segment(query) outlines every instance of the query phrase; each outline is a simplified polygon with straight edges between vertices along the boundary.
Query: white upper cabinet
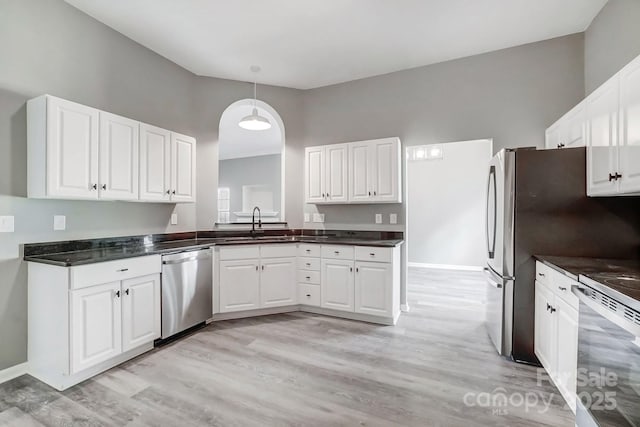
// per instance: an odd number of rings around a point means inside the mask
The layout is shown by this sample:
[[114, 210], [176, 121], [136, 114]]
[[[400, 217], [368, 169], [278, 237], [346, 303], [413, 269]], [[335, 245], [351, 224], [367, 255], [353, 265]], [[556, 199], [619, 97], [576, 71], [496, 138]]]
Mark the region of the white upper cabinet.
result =
[[349, 151], [348, 144], [338, 144], [334, 145], [330, 145], [325, 148], [326, 164], [326, 177], [325, 181], [326, 201], [331, 203], [348, 202], [348, 153]]
[[306, 203], [322, 204], [327, 203], [335, 204], [346, 203], [401, 203], [401, 167], [400, 142], [398, 138], [387, 138], [378, 140], [364, 141], [307, 148], [305, 166], [305, 199]]
[[618, 181], [615, 176], [618, 169], [618, 137], [617, 133], [618, 124], [619, 80], [616, 76], [610, 80], [591, 94], [586, 100], [587, 116], [587, 140], [588, 144], [587, 157], [587, 191], [589, 196], [616, 194], [618, 187]]
[[546, 131], [546, 140], [545, 147], [549, 149], [562, 148], [572, 148], [586, 146], [585, 135], [585, 121], [586, 113], [584, 101], [582, 102], [567, 113]]
[[373, 165], [373, 155], [374, 151], [371, 145], [367, 141], [363, 141], [350, 144], [349, 159], [350, 163], [349, 196], [349, 200], [353, 202], [370, 202], [373, 195], [372, 189], [373, 185], [372, 181], [373, 177], [372, 169]]
[[144, 124], [140, 124], [140, 200], [147, 201], [168, 202], [171, 198], [170, 180], [171, 172], [171, 133], [167, 130]]
[[640, 194], [640, 56], [620, 71], [620, 97], [619, 120], [620, 125], [619, 138], [619, 173], [621, 177], [619, 181], [619, 192], [626, 194]]
[[194, 138], [172, 132], [171, 137], [171, 200], [175, 202], [195, 202], [196, 176], [196, 141]]
[[99, 197], [103, 199], [122, 200], [138, 200], [139, 188], [138, 184], [139, 174], [139, 122], [112, 114], [100, 111], [99, 115], [100, 119], [99, 146], [100, 171], [99, 188]]
[[140, 122], [48, 95], [44, 95], [27, 102], [28, 152], [28, 197], [41, 198], [177, 202], [195, 202], [196, 184], [196, 142], [194, 138], [140, 123]]
[[374, 153], [374, 165], [372, 169], [373, 177], [373, 198], [375, 202], [386, 202], [397, 203], [401, 202], [400, 177], [400, 142], [398, 138], [388, 138], [388, 139], [373, 141]]
[[98, 159], [99, 111], [76, 103], [45, 95], [31, 100], [27, 103], [28, 119], [28, 196], [35, 198], [98, 199]]
[[308, 147], [305, 151], [305, 199], [307, 203], [321, 203], [325, 202], [325, 151], [324, 147]]

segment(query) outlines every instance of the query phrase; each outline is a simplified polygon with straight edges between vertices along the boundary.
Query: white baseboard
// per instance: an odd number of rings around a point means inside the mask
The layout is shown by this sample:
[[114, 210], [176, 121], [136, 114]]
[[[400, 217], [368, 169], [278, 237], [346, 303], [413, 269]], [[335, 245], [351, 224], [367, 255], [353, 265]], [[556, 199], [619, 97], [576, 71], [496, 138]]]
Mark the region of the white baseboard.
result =
[[404, 312], [410, 312], [410, 308], [408, 304], [401, 304], [401, 311]]
[[423, 263], [409, 262], [408, 267], [426, 268], [435, 269], [455, 270], [464, 271], [482, 271], [484, 267], [476, 266], [459, 265], [437, 264]]
[[0, 384], [11, 380], [27, 373], [28, 369], [28, 362], [23, 363], [19, 364], [6, 369], [0, 371]]

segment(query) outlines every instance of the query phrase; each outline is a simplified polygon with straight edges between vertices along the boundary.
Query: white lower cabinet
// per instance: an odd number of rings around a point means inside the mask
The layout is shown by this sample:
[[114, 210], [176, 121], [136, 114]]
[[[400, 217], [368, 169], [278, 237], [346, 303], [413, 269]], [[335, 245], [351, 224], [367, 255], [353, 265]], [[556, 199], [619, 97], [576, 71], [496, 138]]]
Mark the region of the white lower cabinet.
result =
[[[218, 291], [218, 304], [214, 301], [214, 307], [219, 306], [218, 313], [225, 313], [293, 305], [297, 304], [298, 291], [296, 285], [297, 258], [296, 257], [297, 249], [295, 245], [249, 245], [227, 246], [219, 249], [219, 272], [215, 287]], [[248, 255], [254, 257], [245, 259]], [[216, 293], [214, 289], [214, 299]]]
[[71, 315], [72, 347], [71, 372], [76, 373], [116, 356], [122, 352], [121, 282], [114, 282], [73, 291], [71, 293]]
[[292, 258], [278, 258], [262, 260], [261, 264], [260, 285], [260, 299], [261, 307], [275, 307], [280, 306], [297, 304], [296, 274], [296, 257]]
[[[63, 390], [88, 378], [153, 348], [153, 341], [160, 337], [160, 282], [161, 260], [158, 255], [72, 267], [61, 267], [29, 262], [28, 287], [28, 346], [29, 374], [59, 390]], [[111, 281], [105, 283], [99, 282], [106, 279]]]
[[561, 273], [549, 269], [538, 262], [537, 277], [543, 277], [544, 281], [536, 281], [535, 296], [535, 353], [543, 366], [569, 406], [575, 413], [576, 403], [577, 348], [578, 344], [578, 310], [577, 301], [570, 290], [571, 284], [578, 284]]
[[158, 275], [150, 275], [133, 279], [123, 280], [122, 286], [122, 351], [128, 351], [148, 342], [152, 341], [161, 336], [161, 294], [160, 279]]
[[[236, 316], [247, 316], [246, 311], [283, 307], [289, 311], [293, 305], [303, 310], [384, 324], [395, 324], [400, 314], [400, 248], [300, 243], [296, 245], [231, 245], [217, 249], [217, 273], [214, 285], [214, 312], [220, 314], [239, 312]], [[225, 315], [213, 319], [227, 319], [233, 316]], [[256, 315], [270, 313], [256, 310]]]
[[354, 311], [354, 276], [353, 272], [354, 268], [354, 261], [334, 259], [322, 259], [321, 282], [321, 307], [345, 311]]
[[220, 312], [224, 313], [229, 312], [256, 309], [260, 307], [260, 275], [259, 271], [260, 259], [247, 259], [249, 260], [225, 261], [221, 261], [219, 271], [219, 290]]
[[392, 265], [388, 263], [362, 262], [356, 262], [355, 287], [355, 312], [380, 316], [393, 316], [392, 305], [393, 300], [392, 295], [393, 282]]

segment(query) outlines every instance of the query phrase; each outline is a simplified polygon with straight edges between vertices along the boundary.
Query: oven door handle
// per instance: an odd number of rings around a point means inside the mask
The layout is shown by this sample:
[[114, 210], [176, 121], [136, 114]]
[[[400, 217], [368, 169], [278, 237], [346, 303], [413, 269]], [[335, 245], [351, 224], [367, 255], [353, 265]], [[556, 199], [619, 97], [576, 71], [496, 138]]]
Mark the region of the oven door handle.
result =
[[593, 300], [585, 293], [585, 288], [577, 285], [572, 285], [571, 290], [574, 295], [576, 295], [580, 302], [584, 304], [588, 307], [607, 320], [613, 323], [627, 332], [633, 335], [637, 338], [640, 338], [640, 326], [627, 320], [624, 316], [612, 311]]

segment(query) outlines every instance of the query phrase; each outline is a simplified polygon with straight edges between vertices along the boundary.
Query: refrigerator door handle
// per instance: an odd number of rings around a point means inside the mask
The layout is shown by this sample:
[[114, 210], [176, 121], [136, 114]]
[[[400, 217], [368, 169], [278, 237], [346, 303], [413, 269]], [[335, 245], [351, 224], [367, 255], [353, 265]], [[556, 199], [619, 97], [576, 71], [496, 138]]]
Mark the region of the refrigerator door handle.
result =
[[[486, 234], [488, 255], [489, 259], [493, 259], [495, 255], [496, 239], [497, 215], [497, 194], [496, 171], [495, 166], [490, 166], [487, 190]], [[490, 212], [493, 212], [493, 219], [491, 220]], [[492, 221], [492, 233], [490, 230], [490, 224]], [[493, 201], [493, 206], [490, 202]]]

